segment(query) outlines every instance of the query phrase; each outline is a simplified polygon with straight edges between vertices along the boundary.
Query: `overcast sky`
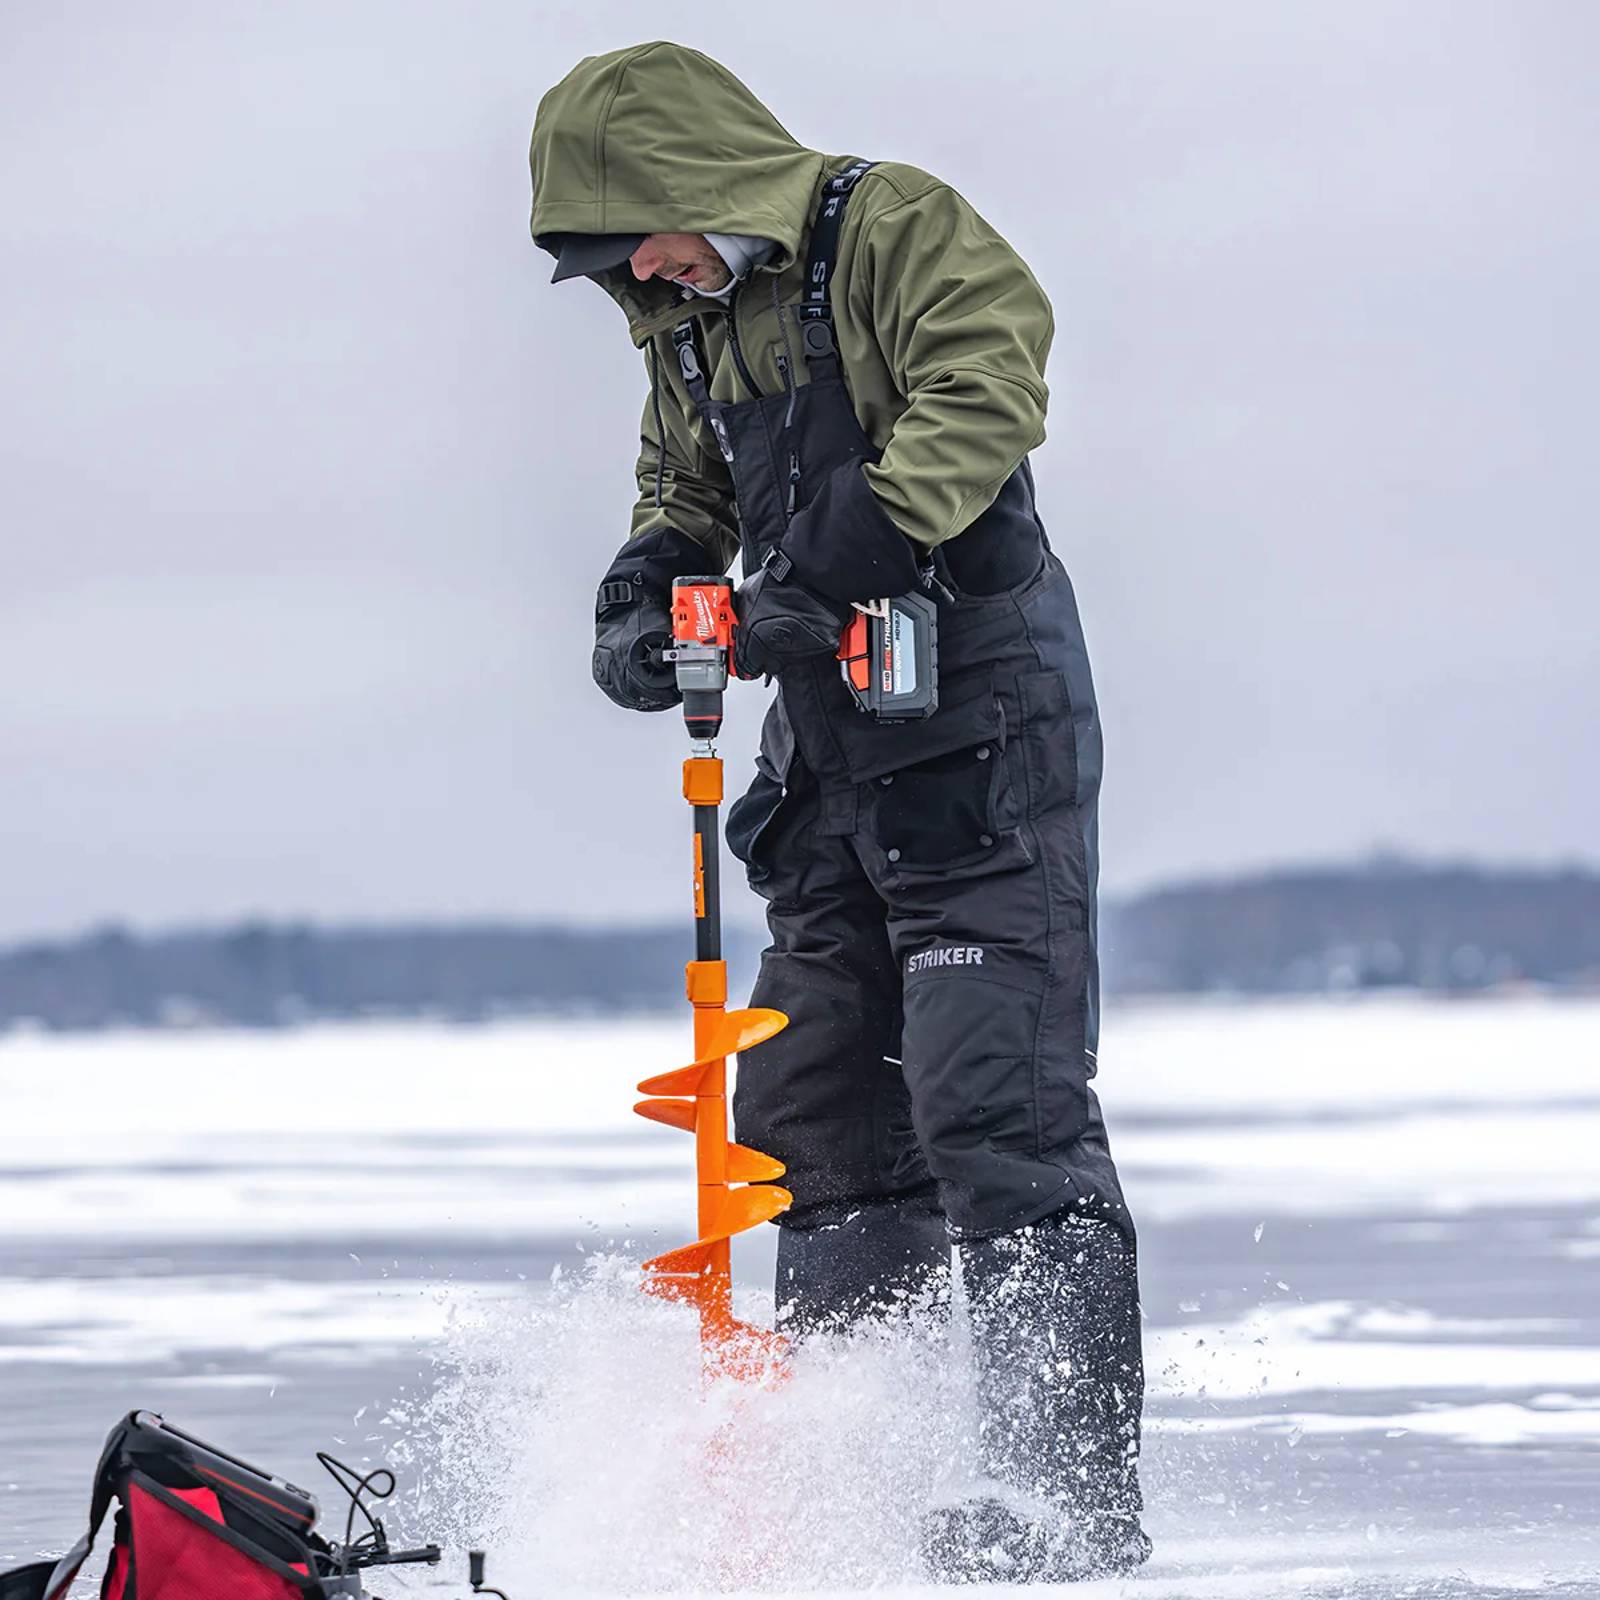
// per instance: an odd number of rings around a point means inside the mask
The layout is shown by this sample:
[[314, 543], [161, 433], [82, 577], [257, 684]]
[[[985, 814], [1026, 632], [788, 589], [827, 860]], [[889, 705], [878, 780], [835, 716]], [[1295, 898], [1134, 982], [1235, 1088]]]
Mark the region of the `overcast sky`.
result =
[[[1586, 3], [1338, 3], [734, 4], [411, 4], [372, 0], [45, 5], [10, 3], [0, 24], [0, 466], [5, 583], [0, 588], [0, 937], [71, 930], [112, 916], [149, 926], [258, 913], [361, 919], [398, 915], [672, 916], [685, 908], [680, 722], [614, 710], [588, 680], [592, 589], [625, 530], [643, 372], [616, 308], [588, 283], [555, 287], [527, 235], [526, 139], [539, 95], [582, 55], [668, 34], [725, 60], [808, 145], [923, 165], [949, 179], [1020, 247], [1057, 305], [1049, 442], [1036, 458], [1044, 515], [1079, 588], [1108, 734], [1102, 841], [1109, 888], [1288, 859], [1352, 857], [1375, 844], [1504, 860], [1600, 859], [1600, 474], [1596, 48], [1600, 10]], [[742, 781], [762, 693], [735, 693], [727, 751]]]

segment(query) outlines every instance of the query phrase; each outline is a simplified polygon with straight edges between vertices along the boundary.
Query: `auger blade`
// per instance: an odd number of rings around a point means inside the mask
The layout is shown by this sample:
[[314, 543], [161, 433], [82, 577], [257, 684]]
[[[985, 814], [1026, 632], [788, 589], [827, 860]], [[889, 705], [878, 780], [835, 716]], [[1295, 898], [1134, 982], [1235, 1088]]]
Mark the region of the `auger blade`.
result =
[[747, 1050], [775, 1035], [789, 1024], [787, 1014], [768, 1008], [745, 1008], [727, 1012], [717, 1018], [703, 1045], [697, 1040], [697, 1061], [704, 1062]]
[[634, 1106], [635, 1112], [642, 1116], [693, 1133], [695, 1121], [695, 1106], [692, 1100], [668, 1098], [643, 1100]]
[[727, 1237], [754, 1227], [783, 1213], [792, 1205], [793, 1197], [789, 1191], [771, 1184], [759, 1184], [744, 1188], [726, 1191], [718, 1198], [716, 1208], [718, 1215], [717, 1226], [710, 1237]]
[[697, 1241], [692, 1244], [669, 1251], [644, 1263], [643, 1291], [663, 1298], [696, 1301], [707, 1273], [712, 1269], [715, 1241]]
[[748, 1049], [772, 1037], [788, 1025], [788, 1017], [783, 1013], [767, 1008], [745, 1008], [717, 1016], [706, 1030], [705, 1037], [697, 1042], [697, 1059], [687, 1066], [638, 1083], [639, 1092], [652, 1095], [683, 1095], [696, 1093], [706, 1068], [719, 1060]]
[[677, 1096], [694, 1095], [698, 1092], [708, 1069], [714, 1061], [695, 1063], [640, 1082], [637, 1086], [639, 1093], [655, 1096]]
[[739, 1183], [764, 1183], [782, 1177], [786, 1170], [784, 1164], [751, 1148], [729, 1142], [726, 1158], [726, 1173], [728, 1181]]

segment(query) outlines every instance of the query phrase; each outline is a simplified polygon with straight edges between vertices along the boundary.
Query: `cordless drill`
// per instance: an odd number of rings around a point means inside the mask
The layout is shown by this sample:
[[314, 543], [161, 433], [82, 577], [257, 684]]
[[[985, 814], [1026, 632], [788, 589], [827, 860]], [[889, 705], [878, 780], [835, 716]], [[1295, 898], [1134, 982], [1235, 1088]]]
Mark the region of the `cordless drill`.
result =
[[[919, 720], [933, 714], [938, 704], [937, 608], [930, 594], [917, 593], [858, 605], [842, 633], [837, 653], [842, 677], [857, 708], [881, 721]], [[688, 576], [673, 581], [673, 646], [662, 654], [674, 667], [688, 732], [694, 741], [711, 743], [720, 731], [736, 621], [731, 586], [723, 576]]]
[[723, 721], [723, 697], [728, 679], [735, 617], [731, 584], [723, 576], [688, 576], [674, 579], [672, 602], [673, 646], [662, 655], [674, 665], [677, 686], [681, 692], [685, 724], [693, 741], [709, 745], [716, 738]]

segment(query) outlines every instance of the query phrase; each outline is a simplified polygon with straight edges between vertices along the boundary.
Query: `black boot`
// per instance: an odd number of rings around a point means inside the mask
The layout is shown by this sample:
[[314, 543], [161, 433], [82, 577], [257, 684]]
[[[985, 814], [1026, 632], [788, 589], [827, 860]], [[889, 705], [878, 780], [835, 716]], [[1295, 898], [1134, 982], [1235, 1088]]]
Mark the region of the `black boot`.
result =
[[933, 1577], [946, 1581], [1056, 1582], [1128, 1573], [1147, 1560], [1151, 1546], [1138, 1521], [1142, 1506], [1137, 1469], [1143, 1384], [1137, 1280], [1133, 1245], [1115, 1224], [1062, 1214], [1009, 1234], [958, 1246], [970, 1313], [979, 1414], [979, 1465], [986, 1482], [970, 1497], [931, 1512], [924, 1529], [923, 1556]]
[[776, 1273], [777, 1326], [788, 1334], [802, 1336], [821, 1330], [844, 1330], [861, 1320], [948, 1301], [951, 1248], [943, 1214], [928, 1197], [916, 1196], [903, 1201], [873, 1200], [850, 1204], [835, 1219], [802, 1227], [780, 1226]]

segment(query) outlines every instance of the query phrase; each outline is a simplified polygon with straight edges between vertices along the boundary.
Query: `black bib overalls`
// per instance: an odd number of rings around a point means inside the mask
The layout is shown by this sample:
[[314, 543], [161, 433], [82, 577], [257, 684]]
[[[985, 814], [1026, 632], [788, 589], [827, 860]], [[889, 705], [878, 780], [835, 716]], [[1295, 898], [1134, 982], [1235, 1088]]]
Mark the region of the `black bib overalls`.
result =
[[[754, 783], [728, 814], [727, 841], [767, 904], [771, 939], [751, 1001], [789, 1014], [787, 1030], [740, 1058], [734, 1109], [738, 1139], [784, 1161], [796, 1204], [785, 1225], [810, 1227], [847, 1213], [853, 1202], [935, 1192], [958, 1237], [1005, 1232], [1064, 1209], [1111, 1218], [1131, 1232], [1093, 1089], [1098, 1017], [1094, 944], [1095, 820], [1102, 750], [1090, 671], [1070, 581], [1045, 541], [1025, 461], [984, 515], [938, 552], [940, 702], [923, 722], [881, 723], [857, 711], [831, 657], [785, 671], [766, 719]], [[812, 235], [806, 297], [794, 308], [808, 380], [787, 392], [730, 404], [711, 399], [693, 317], [672, 334], [685, 387], [722, 447], [735, 486], [746, 574], [756, 569], [830, 470], [879, 455], [857, 421], [836, 349], [827, 284], [847, 194], [871, 164], [859, 163], [828, 183]]]

